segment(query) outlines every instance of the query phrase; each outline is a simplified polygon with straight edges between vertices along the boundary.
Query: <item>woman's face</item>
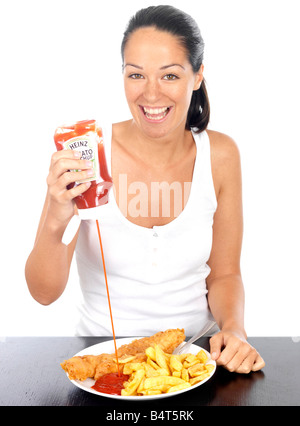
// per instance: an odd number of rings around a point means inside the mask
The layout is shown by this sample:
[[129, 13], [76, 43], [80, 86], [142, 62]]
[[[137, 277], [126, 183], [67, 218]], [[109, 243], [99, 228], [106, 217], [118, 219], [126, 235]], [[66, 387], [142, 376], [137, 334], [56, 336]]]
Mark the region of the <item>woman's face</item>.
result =
[[127, 101], [135, 123], [144, 134], [151, 138], [158, 138], [167, 136], [180, 127], [184, 130], [188, 111], [193, 91], [199, 89], [203, 76], [203, 65], [198, 73], [194, 73], [191, 65], [188, 60], [186, 51], [176, 37], [167, 32], [160, 31], [150, 27], [135, 30], [128, 39], [124, 52], [124, 84]]

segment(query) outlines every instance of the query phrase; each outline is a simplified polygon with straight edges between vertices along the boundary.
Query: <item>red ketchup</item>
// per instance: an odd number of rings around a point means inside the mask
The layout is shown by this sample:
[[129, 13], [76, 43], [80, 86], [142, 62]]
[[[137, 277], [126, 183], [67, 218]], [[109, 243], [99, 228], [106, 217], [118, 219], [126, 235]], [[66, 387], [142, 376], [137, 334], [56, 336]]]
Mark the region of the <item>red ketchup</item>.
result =
[[68, 188], [69, 189], [83, 182], [91, 181], [91, 186], [85, 192], [74, 199], [78, 209], [85, 209], [92, 208], [107, 204], [108, 200], [108, 193], [112, 185], [112, 179], [108, 172], [105, 154], [102, 129], [98, 127], [95, 120], [85, 120], [74, 123], [74, 125], [58, 127], [55, 132], [54, 139], [57, 150], [68, 149], [76, 150], [81, 152], [81, 159], [92, 161], [95, 174], [92, 177], [69, 185]]
[[101, 377], [96, 381], [94, 386], [91, 388], [99, 392], [115, 395], [121, 395], [121, 391], [124, 387], [124, 382], [128, 380], [130, 376], [121, 374], [115, 373], [110, 373]]

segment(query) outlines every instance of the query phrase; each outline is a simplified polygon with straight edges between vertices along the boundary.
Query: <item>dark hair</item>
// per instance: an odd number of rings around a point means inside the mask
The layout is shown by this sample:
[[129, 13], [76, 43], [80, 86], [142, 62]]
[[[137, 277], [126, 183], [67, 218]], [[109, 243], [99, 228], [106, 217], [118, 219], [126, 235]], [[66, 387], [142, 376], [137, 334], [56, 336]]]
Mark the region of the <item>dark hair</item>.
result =
[[[188, 58], [194, 72], [198, 72], [203, 61], [204, 47], [204, 42], [199, 27], [193, 18], [186, 13], [172, 6], [166, 5], [152, 6], [139, 10], [130, 20], [124, 33], [121, 48], [122, 59], [124, 63], [124, 50], [127, 42], [133, 32], [140, 28], [147, 27], [154, 27], [159, 30], [167, 32], [177, 37], [185, 48], [188, 54]], [[208, 96], [204, 79], [199, 89], [193, 92], [190, 105], [187, 116], [186, 129], [194, 128], [197, 134], [206, 129], [210, 118], [210, 106]]]

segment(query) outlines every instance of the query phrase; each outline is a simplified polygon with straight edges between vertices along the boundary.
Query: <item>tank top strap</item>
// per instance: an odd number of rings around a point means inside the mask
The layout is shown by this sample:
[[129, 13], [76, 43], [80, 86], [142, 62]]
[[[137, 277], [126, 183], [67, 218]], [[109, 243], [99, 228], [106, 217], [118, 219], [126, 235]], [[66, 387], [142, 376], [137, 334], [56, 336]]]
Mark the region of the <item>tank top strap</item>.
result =
[[204, 131], [200, 133], [196, 133], [192, 131], [192, 133], [196, 146], [197, 152], [196, 150], [196, 154], [193, 177], [194, 176], [202, 171], [203, 163], [206, 163], [208, 159], [207, 155], [210, 150], [209, 140], [208, 135], [206, 131]]
[[194, 168], [192, 188], [193, 194], [191, 194], [192, 198], [195, 193], [196, 195], [196, 202], [199, 203], [200, 201], [199, 194], [203, 194], [208, 202], [208, 199], [215, 210], [217, 206], [217, 200], [213, 180], [211, 162], [210, 140], [207, 132], [203, 131], [200, 133], [196, 133], [192, 131], [193, 136], [196, 144], [197, 150]]

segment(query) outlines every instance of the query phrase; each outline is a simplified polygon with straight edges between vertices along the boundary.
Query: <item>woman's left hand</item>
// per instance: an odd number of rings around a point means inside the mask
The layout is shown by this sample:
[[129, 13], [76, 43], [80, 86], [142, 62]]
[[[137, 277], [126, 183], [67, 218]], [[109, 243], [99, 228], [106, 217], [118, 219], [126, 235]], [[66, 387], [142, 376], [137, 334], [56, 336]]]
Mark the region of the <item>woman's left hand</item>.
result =
[[236, 332], [230, 331], [221, 331], [210, 338], [210, 351], [212, 359], [216, 361], [218, 365], [222, 366], [231, 372], [234, 372], [246, 374], [252, 371], [257, 371], [261, 369], [265, 366], [265, 362], [258, 352], [247, 341], [245, 337]]

